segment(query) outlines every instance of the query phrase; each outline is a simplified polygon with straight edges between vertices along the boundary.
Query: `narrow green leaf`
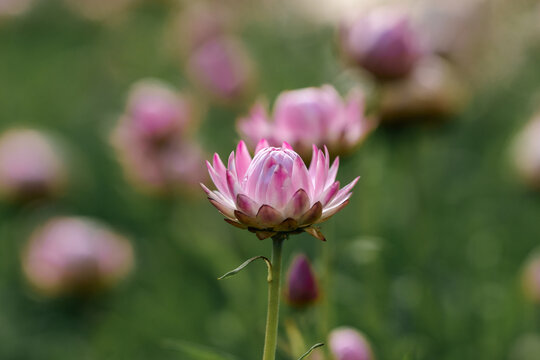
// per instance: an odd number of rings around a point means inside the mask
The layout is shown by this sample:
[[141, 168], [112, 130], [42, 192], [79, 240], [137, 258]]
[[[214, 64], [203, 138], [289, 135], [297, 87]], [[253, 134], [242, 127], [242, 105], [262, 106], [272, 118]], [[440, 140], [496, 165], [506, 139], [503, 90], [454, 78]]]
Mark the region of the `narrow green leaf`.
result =
[[324, 346], [324, 343], [318, 343], [314, 345], [308, 350], [308, 351], [301, 356], [298, 360], [302, 360], [311, 354], [312, 351], [319, 347]]
[[201, 345], [179, 340], [174, 340], [164, 340], [164, 346], [170, 349], [176, 350], [181, 352], [188, 357], [189, 360], [238, 360], [237, 358], [229, 354], [227, 354], [215, 349]]
[[256, 260], [261, 259], [265, 261], [268, 269], [268, 282], [272, 281], [272, 277], [271, 275], [272, 269], [272, 265], [269, 259], [263, 256], [257, 256], [247, 260], [238, 267], [233, 270], [228, 272], [222, 276], [218, 278], [218, 280], [222, 280], [224, 279], [235, 275], [241, 271], [247, 266], [251, 263]]

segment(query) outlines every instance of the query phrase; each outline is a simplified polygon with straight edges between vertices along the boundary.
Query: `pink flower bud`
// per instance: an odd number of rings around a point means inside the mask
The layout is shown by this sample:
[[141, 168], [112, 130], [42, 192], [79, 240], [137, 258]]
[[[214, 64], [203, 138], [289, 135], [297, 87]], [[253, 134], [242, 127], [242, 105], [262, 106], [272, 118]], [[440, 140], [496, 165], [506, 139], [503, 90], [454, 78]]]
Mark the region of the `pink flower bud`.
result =
[[252, 148], [260, 139], [267, 139], [271, 145], [277, 146], [284, 141], [290, 143], [305, 159], [309, 157], [312, 145], [328, 147], [332, 155], [342, 154], [346, 153], [362, 142], [374, 127], [375, 123], [365, 117], [363, 93], [359, 90], [351, 90], [346, 103], [332, 86], [326, 85], [319, 88], [308, 88], [282, 92], [276, 100], [274, 107], [273, 121], [270, 121], [263, 104], [259, 103], [254, 106], [248, 117], [238, 120], [238, 130]]
[[535, 303], [540, 304], [540, 255], [536, 254], [530, 258], [526, 261], [522, 274], [522, 281], [524, 293], [528, 300]]
[[140, 136], [145, 139], [152, 141], [160, 141], [168, 137], [173, 136], [178, 132], [182, 131], [190, 120], [191, 110], [187, 100], [172, 88], [166, 84], [156, 80], [144, 80], [135, 84], [130, 92], [126, 116], [128, 121], [132, 123], [133, 129]]
[[187, 68], [188, 74], [196, 85], [211, 96], [219, 100], [226, 102], [230, 102], [237, 101], [245, 97], [251, 90], [254, 78], [253, 64], [243, 44], [233, 37], [229, 36], [218, 36], [204, 42], [192, 50], [188, 57]]
[[334, 330], [330, 333], [328, 342], [331, 355], [333, 360], [374, 360], [375, 358], [368, 342], [363, 334], [352, 328], [342, 327]]
[[308, 306], [316, 302], [319, 297], [319, 290], [317, 280], [308, 258], [303, 253], [295, 257], [290, 265], [287, 277], [287, 282], [285, 296], [286, 300], [293, 306], [298, 307], [303, 307]]
[[399, 78], [405, 76], [413, 69], [423, 52], [419, 37], [407, 16], [393, 9], [381, 8], [359, 18], [349, 24], [343, 26], [341, 30], [341, 45], [344, 53], [350, 60], [370, 72], [378, 78], [387, 79]]
[[157, 191], [170, 191], [177, 188], [185, 190], [187, 186], [193, 188], [206, 179], [205, 170], [201, 163], [205, 156], [199, 145], [192, 140], [187, 132], [187, 128], [195, 122], [193, 107], [188, 99], [175, 91], [167, 85], [157, 81], [144, 80], [134, 85], [130, 95], [126, 112], [122, 117], [112, 135], [112, 142], [118, 153], [120, 162], [130, 180], [145, 189]]
[[340, 183], [335, 180], [339, 164], [338, 158], [330, 167], [328, 149], [325, 153], [314, 146], [311, 164], [308, 169], [299, 155], [286, 142], [280, 148], [269, 147], [267, 141], [263, 140], [258, 145], [253, 160], [251, 157], [244, 142], [239, 143], [236, 152], [231, 152], [227, 169], [217, 153], [213, 156], [213, 164], [207, 163], [208, 171], [218, 191], [212, 191], [202, 185], [211, 203], [226, 217], [226, 221], [237, 227], [254, 231], [260, 240], [282, 233], [295, 233], [304, 231], [323, 241], [324, 237], [314, 225], [324, 222], [346, 205], [358, 178], [340, 189]]
[[21, 199], [47, 196], [56, 194], [65, 186], [66, 174], [65, 166], [56, 145], [51, 138], [35, 130], [25, 129], [15, 129], [4, 132], [0, 137], [0, 194], [8, 198]]
[[519, 133], [514, 140], [513, 153], [513, 158], [516, 169], [524, 182], [535, 188], [540, 188], [540, 114], [536, 114], [533, 118]]
[[46, 223], [33, 234], [22, 256], [22, 263], [24, 274], [31, 285], [44, 294], [53, 296], [74, 293], [89, 293], [112, 286], [124, 278], [132, 270], [134, 263], [133, 249], [127, 240], [113, 232], [103, 225], [88, 219], [75, 217], [61, 217], [50, 220]]

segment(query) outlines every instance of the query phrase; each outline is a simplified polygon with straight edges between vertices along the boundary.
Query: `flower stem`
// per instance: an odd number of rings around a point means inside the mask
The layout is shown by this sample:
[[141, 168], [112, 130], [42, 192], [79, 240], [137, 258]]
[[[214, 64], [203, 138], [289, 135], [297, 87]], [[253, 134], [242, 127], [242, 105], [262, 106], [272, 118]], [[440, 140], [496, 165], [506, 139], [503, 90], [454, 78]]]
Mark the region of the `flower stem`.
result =
[[275, 360], [276, 349], [277, 345], [278, 326], [279, 316], [280, 293], [282, 254], [282, 248], [283, 242], [287, 237], [283, 235], [277, 235], [272, 238], [273, 242], [272, 259], [272, 275], [269, 281], [268, 302], [268, 307], [264, 347], [263, 360]]

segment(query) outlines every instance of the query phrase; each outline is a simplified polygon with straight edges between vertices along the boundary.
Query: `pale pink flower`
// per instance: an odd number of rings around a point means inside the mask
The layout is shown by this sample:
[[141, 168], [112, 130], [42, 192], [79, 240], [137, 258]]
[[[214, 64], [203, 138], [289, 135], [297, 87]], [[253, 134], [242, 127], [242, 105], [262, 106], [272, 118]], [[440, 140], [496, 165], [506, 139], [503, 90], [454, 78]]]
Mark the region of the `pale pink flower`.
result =
[[339, 360], [375, 360], [371, 347], [363, 334], [353, 328], [345, 327], [341, 327], [332, 331], [329, 336], [329, 346], [332, 359]]
[[115, 233], [103, 225], [89, 219], [76, 217], [59, 217], [50, 220], [34, 232], [22, 255], [22, 264], [24, 273], [30, 284], [43, 293], [50, 295], [58, 295], [76, 292], [92, 292], [114, 285], [121, 280], [132, 270], [134, 263], [133, 249], [129, 241]]
[[408, 16], [396, 9], [386, 8], [379, 8], [350, 22], [342, 27], [340, 35], [341, 46], [346, 57], [378, 78], [389, 79], [402, 77], [408, 74], [414, 67], [424, 52], [419, 35], [414, 29]]
[[50, 137], [36, 130], [26, 129], [14, 129], [4, 132], [0, 137], [0, 193], [6, 197], [18, 199], [39, 197], [57, 194], [64, 187], [66, 179], [66, 168], [58, 147]]
[[305, 231], [319, 239], [324, 240], [324, 236], [315, 225], [324, 222], [348, 204], [352, 189], [359, 178], [340, 189], [340, 182], [335, 180], [339, 164], [338, 157], [330, 167], [330, 155], [325, 147], [325, 153], [314, 146], [311, 164], [308, 170], [302, 159], [286, 142], [280, 147], [270, 147], [265, 140], [261, 140], [257, 146], [253, 160], [244, 142], [240, 141], [235, 152], [230, 153], [227, 168], [223, 163], [218, 154], [214, 155], [213, 164], [207, 162], [208, 170], [217, 190], [213, 192], [201, 184], [212, 204], [226, 217], [226, 221], [235, 226], [252, 231], [262, 240], [280, 233], [297, 233]]
[[288, 142], [299, 153], [305, 158], [308, 158], [313, 144], [319, 147], [327, 146], [333, 156], [346, 153], [362, 142], [365, 138], [375, 127], [375, 122], [366, 118], [365, 114], [363, 93], [357, 89], [351, 91], [346, 101], [342, 99], [337, 91], [331, 85], [325, 85], [319, 88], [313, 87], [282, 92], [276, 99], [273, 112], [273, 121], [268, 115], [264, 104], [260, 102], [253, 107], [249, 116], [238, 120], [238, 131], [252, 148], [262, 139], [267, 139], [272, 146], [278, 146], [283, 142]]
[[138, 185], [151, 190], [167, 191], [177, 188], [195, 187], [200, 182], [206, 179], [205, 170], [201, 163], [205, 156], [200, 146], [192, 140], [188, 133], [187, 128], [191, 127], [195, 121], [195, 112], [192, 104], [187, 97], [179, 93], [166, 84], [155, 80], [144, 80], [135, 84], [130, 94], [126, 111], [120, 120], [112, 136], [112, 142], [118, 153], [120, 162], [129, 178]]

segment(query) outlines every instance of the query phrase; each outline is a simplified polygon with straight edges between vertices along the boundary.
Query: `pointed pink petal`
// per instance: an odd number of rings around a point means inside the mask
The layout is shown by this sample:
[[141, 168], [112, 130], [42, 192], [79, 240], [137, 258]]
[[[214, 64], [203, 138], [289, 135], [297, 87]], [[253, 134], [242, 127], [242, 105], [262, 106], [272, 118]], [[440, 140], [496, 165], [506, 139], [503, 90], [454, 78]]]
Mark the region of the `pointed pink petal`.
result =
[[235, 218], [234, 213], [234, 209], [232, 209], [225, 204], [222, 203], [216, 200], [209, 198], [209, 201], [225, 216], [229, 218], [234, 219]]
[[238, 181], [242, 181], [248, 168], [250, 164], [252, 159], [248, 151], [244, 141], [240, 141], [237, 147], [236, 152], [236, 166]]
[[312, 153], [311, 162], [309, 168], [309, 174], [311, 178], [313, 178], [315, 174], [318, 164], [318, 158], [317, 153], [318, 155], [318, 150], [316, 146], [314, 145], [312, 145]]
[[286, 149], [293, 150], [292, 146], [288, 143], [285, 141], [283, 141], [282, 146], [283, 149]]
[[340, 203], [345, 200], [345, 198], [356, 184], [360, 178], [361, 177], [357, 177], [350, 183], [338, 191], [337, 195], [335, 197], [327, 206], [330, 207], [334, 206]]
[[340, 184], [339, 181], [337, 181], [326, 189], [321, 196], [320, 200], [324, 208], [336, 195], [338, 193]]
[[226, 175], [224, 171], [223, 176], [223, 177], [218, 174], [208, 161], [206, 162], [209, 174], [213, 182], [218, 190], [219, 191], [225, 195], [229, 196], [230, 194], [228, 187], [226, 183]]
[[213, 159], [213, 167], [218, 175], [223, 178], [225, 178], [225, 175], [226, 169], [221, 159], [217, 153], [215, 153]]
[[341, 210], [346, 206], [350, 203], [349, 202], [348, 197], [347, 199], [338, 205], [332, 207], [324, 210], [321, 217], [320, 218], [316, 223], [320, 223], [325, 221], [329, 219], [332, 216]]
[[300, 156], [299, 156], [294, 159], [291, 177], [292, 183], [293, 188], [298, 189], [304, 189], [310, 197], [313, 195], [312, 186], [308, 171], [303, 161]]
[[288, 173], [284, 166], [278, 164], [273, 174], [268, 186], [266, 196], [266, 203], [271, 204], [275, 208], [279, 210], [283, 209], [283, 208], [289, 200], [292, 195], [291, 185], [291, 181]]
[[299, 189], [293, 196], [290, 200], [286, 207], [284, 211], [284, 215], [291, 218], [298, 219], [309, 209], [310, 204], [310, 200], [308, 195], [305, 190]]
[[325, 166], [325, 161], [324, 157], [323, 152], [319, 150], [318, 153], [317, 167], [316, 171], [314, 175], [314, 195], [317, 196], [321, 194], [324, 189], [325, 184], [327, 178], [328, 170]]
[[255, 151], [255, 155], [256, 154], [261, 150], [265, 148], [269, 147], [268, 141], [265, 139], [261, 139], [257, 144]]
[[237, 181], [235, 176], [232, 171], [227, 170], [226, 174], [226, 178], [229, 192], [230, 192], [231, 198], [236, 199], [237, 196], [241, 189]]
[[238, 194], [236, 199], [236, 203], [238, 210], [242, 211], [244, 213], [249, 216], [255, 216], [257, 211], [259, 208], [258, 204], [253, 200], [246, 195], [242, 194]]
[[328, 174], [326, 184], [325, 186], [328, 186], [334, 182], [336, 178], [338, 169], [339, 167], [339, 157], [336, 157], [333, 163], [328, 172]]

